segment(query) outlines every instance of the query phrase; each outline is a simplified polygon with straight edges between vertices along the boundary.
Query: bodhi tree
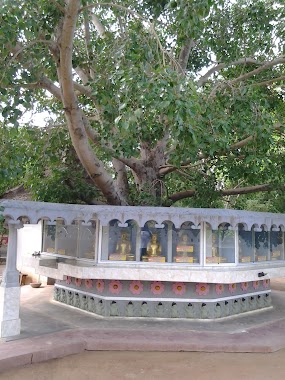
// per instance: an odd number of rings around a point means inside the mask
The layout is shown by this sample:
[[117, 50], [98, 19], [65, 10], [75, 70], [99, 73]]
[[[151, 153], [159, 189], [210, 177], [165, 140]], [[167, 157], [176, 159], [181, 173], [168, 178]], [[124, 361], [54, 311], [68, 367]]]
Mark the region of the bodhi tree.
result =
[[[76, 164], [82, 180], [95, 189], [97, 196], [108, 204], [117, 205], [139, 204], [158, 205], [186, 204], [206, 207], [221, 205], [221, 199], [242, 194], [285, 189], [284, 160], [284, 52], [284, 8], [282, 0], [217, 0], [118, 0], [114, 2], [93, 2], [88, 0], [14, 1], [2, 1], [0, 39], [1, 59], [0, 85], [3, 122], [3, 128], [21, 130], [21, 114], [27, 110], [32, 112], [47, 111], [54, 117], [53, 130], [70, 138], [60, 152], [66, 148], [75, 158], [69, 161], [70, 170]], [[28, 145], [33, 149], [40, 140], [36, 139]], [[92, 197], [82, 197], [82, 201], [93, 203]]]

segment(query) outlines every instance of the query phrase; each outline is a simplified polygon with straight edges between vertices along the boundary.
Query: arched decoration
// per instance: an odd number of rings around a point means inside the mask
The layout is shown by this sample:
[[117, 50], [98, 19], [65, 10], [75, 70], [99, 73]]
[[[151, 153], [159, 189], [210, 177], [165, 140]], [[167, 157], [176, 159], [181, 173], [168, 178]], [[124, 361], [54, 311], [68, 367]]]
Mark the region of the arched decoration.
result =
[[159, 212], [154, 212], [154, 208], [151, 208], [147, 207], [143, 209], [144, 212], [139, 215], [139, 224], [142, 228], [155, 222], [155, 224], [162, 224], [163, 220], [167, 219], [165, 213], [164, 215]]
[[276, 224], [272, 224], [270, 230], [271, 231], [276, 231], [276, 232], [280, 230], [279, 227], [278, 228]]
[[175, 230], [175, 235], [173, 241], [173, 248], [172, 246], [173, 254], [173, 262], [179, 263], [183, 263], [198, 264], [200, 261], [200, 229], [195, 226], [193, 222], [186, 221], [182, 223], [180, 227]]
[[51, 219], [48, 217], [46, 216], [42, 216], [44, 217], [37, 218], [37, 224], [41, 222], [47, 221], [45, 222], [49, 223], [51, 222]]
[[18, 220], [23, 224], [31, 224], [30, 218], [28, 216], [24, 215], [20, 216], [16, 219]]
[[239, 231], [250, 231], [250, 230], [247, 223], [241, 222], [243, 223], [239, 223], [235, 225], [236, 229]]
[[54, 219], [54, 220], [57, 224], [62, 225], [67, 225], [68, 223], [66, 219], [62, 217], [57, 217], [55, 218]]
[[261, 226], [258, 225], [260, 224], [254, 223], [251, 228], [252, 232], [253, 231], [261, 232], [262, 230]]
[[180, 222], [179, 225], [176, 226], [181, 228], [182, 225], [190, 225], [194, 226], [199, 224], [199, 221], [194, 216], [190, 215], [183, 215], [182, 217], [181, 215], [179, 222]]
[[280, 231], [284, 231], [283, 232], [285, 231], [285, 226], [282, 224], [279, 225]]
[[239, 223], [238, 226], [238, 259], [239, 263], [247, 263], [254, 262], [253, 240], [253, 230], [249, 230], [247, 225], [244, 223]]

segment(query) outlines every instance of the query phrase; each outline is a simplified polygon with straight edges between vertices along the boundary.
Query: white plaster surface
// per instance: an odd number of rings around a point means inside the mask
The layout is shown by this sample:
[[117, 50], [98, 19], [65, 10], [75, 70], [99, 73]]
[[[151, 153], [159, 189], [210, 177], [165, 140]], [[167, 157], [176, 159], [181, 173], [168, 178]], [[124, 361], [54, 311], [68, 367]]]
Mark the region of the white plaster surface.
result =
[[41, 251], [42, 237], [42, 229], [41, 224], [30, 225], [28, 224], [22, 228], [17, 231], [17, 267], [20, 271], [23, 265], [22, 260], [27, 256], [31, 257], [32, 253], [35, 251]]
[[[285, 277], [285, 266], [284, 261], [277, 266], [272, 266], [272, 263], [260, 265], [262, 264], [234, 267], [198, 267], [194, 268], [189, 266], [179, 266], [172, 264], [165, 265], [161, 264], [151, 267], [147, 264], [123, 265], [117, 266], [114, 264], [98, 264], [92, 267], [88, 266], [85, 267], [61, 263], [58, 264], [58, 269], [38, 266], [39, 261], [34, 261], [35, 265], [37, 262], [36, 272], [46, 276], [58, 279], [63, 279], [65, 275], [79, 278], [104, 279], [138, 280], [153, 281], [173, 281], [219, 283], [232, 283], [245, 282], [265, 279]], [[267, 275], [261, 277], [257, 275], [262, 272]]]

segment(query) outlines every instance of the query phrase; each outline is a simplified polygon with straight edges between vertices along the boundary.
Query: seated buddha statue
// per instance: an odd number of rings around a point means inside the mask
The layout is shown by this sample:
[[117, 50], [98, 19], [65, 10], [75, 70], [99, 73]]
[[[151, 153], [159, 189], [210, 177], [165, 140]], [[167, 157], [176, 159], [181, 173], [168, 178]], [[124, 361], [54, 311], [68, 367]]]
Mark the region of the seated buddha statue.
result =
[[131, 244], [127, 235], [127, 233], [123, 232], [121, 235], [121, 236], [117, 243], [116, 248], [116, 253], [123, 255], [129, 255], [131, 251]]
[[151, 257], [154, 257], [161, 256], [161, 247], [158, 241], [158, 237], [157, 234], [154, 233], [151, 238], [151, 239], [147, 245], [147, 255]]
[[177, 255], [184, 257], [187, 257], [189, 253], [193, 253], [193, 245], [190, 245], [189, 242], [187, 234], [183, 233], [177, 245], [176, 249]]

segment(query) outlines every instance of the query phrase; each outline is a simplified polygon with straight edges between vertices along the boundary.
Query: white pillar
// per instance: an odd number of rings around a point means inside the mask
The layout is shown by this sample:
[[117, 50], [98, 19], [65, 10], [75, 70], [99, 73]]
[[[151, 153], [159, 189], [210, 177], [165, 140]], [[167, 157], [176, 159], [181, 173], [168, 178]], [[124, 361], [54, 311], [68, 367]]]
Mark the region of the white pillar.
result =
[[23, 227], [22, 223], [15, 221], [8, 221], [9, 229], [9, 236], [7, 253], [6, 266], [3, 276], [2, 283], [0, 287], [0, 337], [3, 338], [18, 335], [20, 334], [20, 321], [19, 317], [20, 301], [20, 294], [19, 273], [16, 268], [17, 256], [17, 229]]

